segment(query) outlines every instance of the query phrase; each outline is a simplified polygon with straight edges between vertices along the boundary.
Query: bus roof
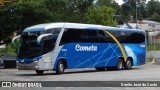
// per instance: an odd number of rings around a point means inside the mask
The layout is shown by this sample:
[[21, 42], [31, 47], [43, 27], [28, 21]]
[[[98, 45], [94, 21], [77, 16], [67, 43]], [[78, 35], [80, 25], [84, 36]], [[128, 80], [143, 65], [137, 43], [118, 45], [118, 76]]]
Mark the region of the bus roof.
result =
[[45, 30], [53, 28], [63, 28], [63, 27], [67, 28], [71, 28], [84, 29], [92, 29], [99, 30], [97, 29], [108, 30], [122, 30], [123, 32], [123, 30], [127, 31], [125, 30], [130, 31], [140, 31], [144, 32], [144, 30], [134, 29], [119, 28], [107, 26], [92, 24], [88, 24], [74, 23], [69, 23], [64, 22], [60, 23], [52, 23], [40, 24], [29, 27], [24, 30], [24, 32], [32, 32]]

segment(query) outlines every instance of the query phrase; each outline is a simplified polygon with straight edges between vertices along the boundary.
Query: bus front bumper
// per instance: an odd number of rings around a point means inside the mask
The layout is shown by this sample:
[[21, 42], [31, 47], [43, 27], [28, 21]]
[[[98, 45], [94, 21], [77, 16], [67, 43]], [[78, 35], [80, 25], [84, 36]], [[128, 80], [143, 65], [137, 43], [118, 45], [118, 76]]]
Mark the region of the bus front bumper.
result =
[[35, 61], [31, 63], [19, 63], [17, 60], [17, 69], [20, 70], [44, 70], [45, 68], [44, 69], [44, 64], [40, 61]]

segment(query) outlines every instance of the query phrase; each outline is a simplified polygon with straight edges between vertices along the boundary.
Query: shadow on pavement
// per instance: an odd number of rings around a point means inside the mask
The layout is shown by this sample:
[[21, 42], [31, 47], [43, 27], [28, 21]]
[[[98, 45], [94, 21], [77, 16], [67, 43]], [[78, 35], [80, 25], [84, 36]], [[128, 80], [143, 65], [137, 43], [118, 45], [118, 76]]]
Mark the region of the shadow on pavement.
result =
[[[129, 70], [107, 70], [103, 71], [91, 70], [85, 70], [77, 71], [79, 70], [75, 71], [68, 71], [68, 70], [65, 72], [63, 72], [65, 73], [60, 75], [71, 74], [85, 73], [94, 73], [98, 72], [96, 73], [101, 72], [116, 72], [125, 71], [129, 71], [141, 69], [142, 68], [133, 68]], [[37, 75], [35, 71], [35, 74], [17, 74], [17, 76], [40, 76], [53, 75], [59, 75], [55, 73], [55, 71], [52, 72], [54, 73], [50, 72], [52, 73], [45, 71], [47, 72], [43, 72], [45, 73], [41, 75]]]

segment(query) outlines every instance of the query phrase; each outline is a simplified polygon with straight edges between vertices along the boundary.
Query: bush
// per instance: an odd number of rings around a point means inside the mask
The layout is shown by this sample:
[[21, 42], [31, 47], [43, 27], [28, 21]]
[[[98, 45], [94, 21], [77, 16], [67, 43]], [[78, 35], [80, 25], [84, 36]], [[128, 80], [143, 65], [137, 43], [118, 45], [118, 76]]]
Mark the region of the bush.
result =
[[7, 45], [6, 49], [2, 49], [0, 50], [0, 54], [14, 54], [14, 56], [17, 52], [18, 48], [18, 41], [15, 41], [15, 43], [14, 48], [11, 44], [7, 44]]

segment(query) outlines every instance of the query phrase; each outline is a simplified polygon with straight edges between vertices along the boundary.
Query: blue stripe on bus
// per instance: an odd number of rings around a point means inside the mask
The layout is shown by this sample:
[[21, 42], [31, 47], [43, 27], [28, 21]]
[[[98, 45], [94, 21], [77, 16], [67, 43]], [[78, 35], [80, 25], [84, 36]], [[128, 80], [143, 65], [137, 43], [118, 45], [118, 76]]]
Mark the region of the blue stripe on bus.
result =
[[31, 63], [35, 61], [37, 61], [43, 58], [41, 57], [43, 56], [38, 56], [38, 57], [27, 59], [17, 58], [17, 61], [20, 63]]

